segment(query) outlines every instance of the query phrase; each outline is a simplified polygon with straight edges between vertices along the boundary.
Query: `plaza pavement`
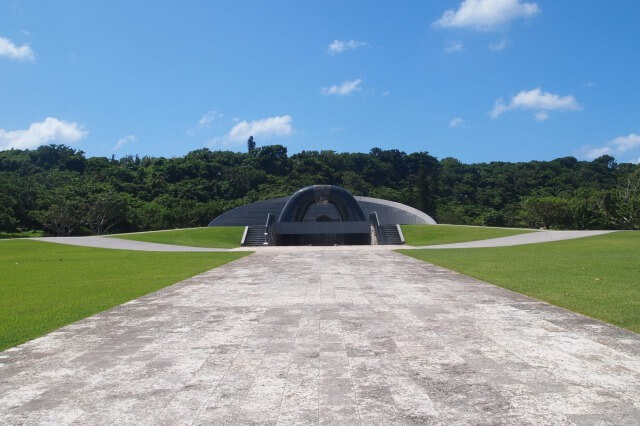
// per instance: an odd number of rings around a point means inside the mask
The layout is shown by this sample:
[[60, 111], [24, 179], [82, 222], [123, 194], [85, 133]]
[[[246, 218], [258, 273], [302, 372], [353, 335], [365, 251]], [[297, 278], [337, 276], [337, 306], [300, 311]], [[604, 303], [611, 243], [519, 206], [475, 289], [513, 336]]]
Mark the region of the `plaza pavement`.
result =
[[640, 424], [640, 336], [391, 251], [362, 246], [297, 250], [265, 250], [60, 329], [0, 354], [0, 424], [419, 424], [427, 423], [520, 424]]

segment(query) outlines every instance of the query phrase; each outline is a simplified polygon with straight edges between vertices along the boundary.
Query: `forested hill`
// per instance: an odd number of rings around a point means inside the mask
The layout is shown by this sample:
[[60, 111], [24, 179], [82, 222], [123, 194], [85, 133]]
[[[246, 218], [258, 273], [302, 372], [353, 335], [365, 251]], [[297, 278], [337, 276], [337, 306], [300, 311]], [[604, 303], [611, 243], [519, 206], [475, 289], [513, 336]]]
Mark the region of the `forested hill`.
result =
[[497, 162], [466, 165], [451, 157], [439, 160], [425, 152], [407, 154], [397, 150], [372, 149], [368, 154], [307, 151], [288, 156], [286, 146], [276, 145], [259, 147], [245, 153], [200, 149], [177, 158], [125, 157], [120, 159], [99, 157], [86, 158], [83, 152], [61, 145], [50, 145], [31, 150], [10, 150], [0, 152], [0, 231], [44, 230], [57, 235], [120, 232], [206, 225], [215, 216], [236, 206], [263, 199], [289, 195], [303, 186], [314, 184], [336, 184], [355, 194], [393, 200], [416, 207], [435, 217], [441, 223], [538, 227], [574, 229], [619, 228], [636, 229], [640, 227], [640, 165], [617, 164], [612, 156], [604, 156], [590, 162], [578, 161], [572, 157], [522, 163]]

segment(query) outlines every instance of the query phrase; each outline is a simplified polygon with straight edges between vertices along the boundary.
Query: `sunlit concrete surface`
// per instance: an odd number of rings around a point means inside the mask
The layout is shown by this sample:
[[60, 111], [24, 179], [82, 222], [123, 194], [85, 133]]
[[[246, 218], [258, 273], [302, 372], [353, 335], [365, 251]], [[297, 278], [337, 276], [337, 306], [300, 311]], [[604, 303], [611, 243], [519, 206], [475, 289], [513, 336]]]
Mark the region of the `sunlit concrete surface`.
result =
[[102, 236], [86, 236], [82, 237], [44, 237], [30, 238], [34, 240], [62, 244], [98, 248], [119, 249], [141, 251], [170, 252], [212, 252], [229, 251], [228, 249], [195, 247], [156, 243], [131, 240]]
[[[322, 247], [293, 247], [281, 246], [259, 247], [242, 247], [231, 249], [194, 247], [155, 243], [123, 239], [105, 236], [86, 236], [84, 237], [41, 237], [29, 238], [34, 240], [62, 244], [99, 248], [120, 249], [142, 251], [160, 251], [165, 252], [176, 251], [199, 252], [242, 251], [267, 250], [271, 251], [314, 250], [322, 250]], [[536, 232], [483, 240], [458, 243], [416, 247], [410, 246], [402, 246], [402, 248], [427, 248], [432, 249], [449, 248], [466, 248], [497, 247], [539, 243], [556, 241], [600, 235], [616, 231], [541, 231]], [[379, 250], [394, 250], [399, 247], [395, 245], [381, 245], [374, 247]], [[325, 248], [333, 251], [333, 246]], [[355, 249], [363, 249], [360, 245]]]
[[414, 247], [407, 246], [407, 248], [447, 249], [454, 248], [478, 248], [501, 247], [541, 243], [581, 238], [606, 234], [616, 231], [603, 230], [593, 231], [589, 230], [585, 231], [573, 231], [540, 231], [504, 237], [482, 240], [457, 243]]
[[229, 424], [324, 424], [518, 423], [640, 424], [640, 336], [387, 250], [340, 248], [307, 250], [262, 251], [74, 324], [0, 354], [0, 423], [5, 424]]

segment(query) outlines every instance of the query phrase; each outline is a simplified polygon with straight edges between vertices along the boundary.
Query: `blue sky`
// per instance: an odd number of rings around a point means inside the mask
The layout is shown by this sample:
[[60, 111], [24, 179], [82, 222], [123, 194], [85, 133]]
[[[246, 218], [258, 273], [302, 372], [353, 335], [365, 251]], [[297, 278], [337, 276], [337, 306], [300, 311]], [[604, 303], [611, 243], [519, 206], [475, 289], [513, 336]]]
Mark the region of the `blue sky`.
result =
[[128, 155], [178, 156], [198, 148], [246, 150], [246, 137], [252, 133], [259, 145], [281, 143], [293, 153], [303, 150], [369, 151], [372, 147], [428, 152], [440, 158], [452, 156], [466, 162], [546, 160], [571, 155], [587, 160], [608, 153], [621, 162], [640, 162], [640, 2], [635, 0], [603, 1], [487, 0], [415, 1], [250, 1], [202, 2], [156, 1], [152, 2], [106, 1], [23, 2], [8, 0], [0, 5], [0, 149], [31, 148], [47, 143], [65, 143], [94, 156]]

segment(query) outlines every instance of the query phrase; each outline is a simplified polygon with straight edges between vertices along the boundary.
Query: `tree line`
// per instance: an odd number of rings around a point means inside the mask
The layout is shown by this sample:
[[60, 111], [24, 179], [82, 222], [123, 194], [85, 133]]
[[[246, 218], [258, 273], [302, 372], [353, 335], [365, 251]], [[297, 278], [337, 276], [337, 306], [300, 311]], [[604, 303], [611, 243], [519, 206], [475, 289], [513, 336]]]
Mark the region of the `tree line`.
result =
[[31, 150], [8, 150], [0, 152], [0, 231], [11, 232], [42, 230], [55, 235], [80, 235], [204, 226], [214, 217], [237, 206], [267, 198], [287, 196], [302, 187], [314, 184], [332, 184], [344, 187], [353, 194], [381, 198], [408, 204], [430, 214], [440, 223], [567, 229], [640, 229], [640, 166], [628, 163], [618, 164], [613, 157], [606, 155], [589, 162], [566, 156], [551, 161], [501, 162], [465, 164], [454, 158], [438, 159], [426, 152], [407, 153], [397, 150], [371, 149], [370, 153], [340, 153], [333, 151], [305, 151], [289, 156], [286, 147], [279, 145], [257, 146], [252, 138], [246, 153], [200, 149], [175, 158], [127, 156], [120, 158], [86, 157], [83, 152], [63, 145], [50, 145]]

